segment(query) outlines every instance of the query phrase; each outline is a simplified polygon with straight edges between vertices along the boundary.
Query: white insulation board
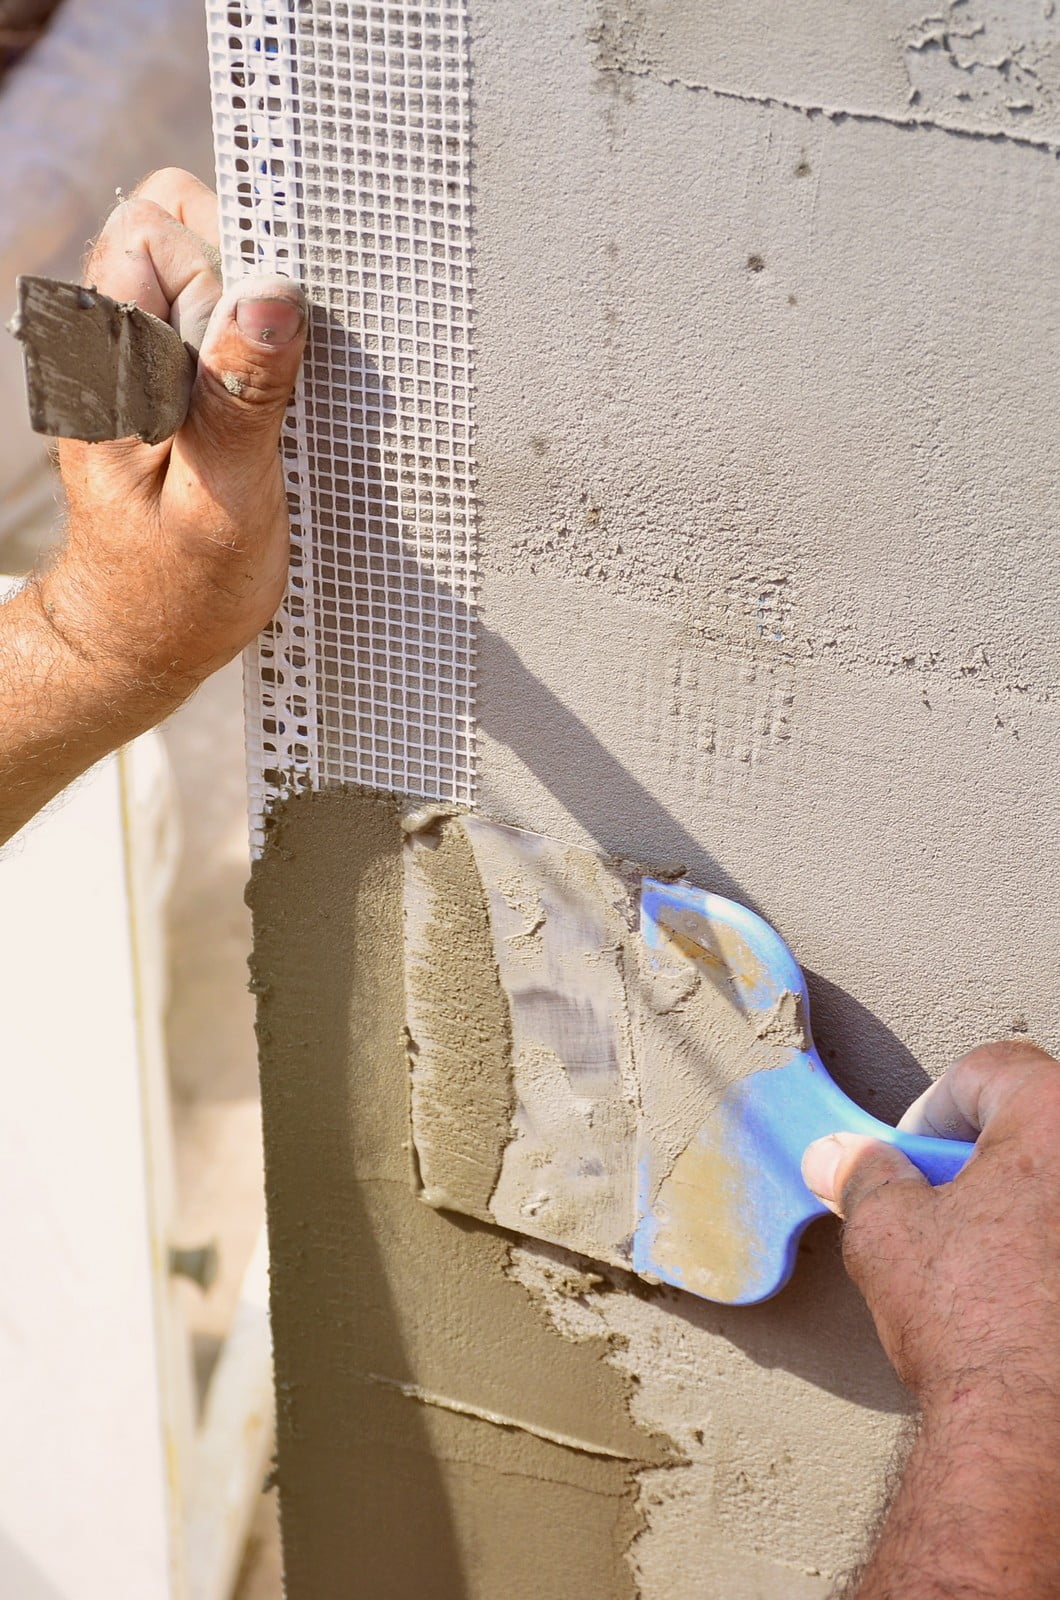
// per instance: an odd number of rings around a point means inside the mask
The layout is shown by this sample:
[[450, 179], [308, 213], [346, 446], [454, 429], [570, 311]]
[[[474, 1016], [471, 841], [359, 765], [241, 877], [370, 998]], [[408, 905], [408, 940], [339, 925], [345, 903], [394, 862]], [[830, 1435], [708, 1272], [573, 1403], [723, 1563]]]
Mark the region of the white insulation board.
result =
[[467, 804], [474, 799], [473, 651], [476, 602], [472, 438], [470, 124], [466, 0], [419, 6], [396, 0], [207, 1], [222, 251], [227, 281], [266, 270], [301, 279], [312, 303], [309, 349], [283, 442], [292, 524], [291, 576], [284, 607], [247, 655], [247, 724], [251, 825], [257, 851], [270, 801], [293, 790], [350, 784]]

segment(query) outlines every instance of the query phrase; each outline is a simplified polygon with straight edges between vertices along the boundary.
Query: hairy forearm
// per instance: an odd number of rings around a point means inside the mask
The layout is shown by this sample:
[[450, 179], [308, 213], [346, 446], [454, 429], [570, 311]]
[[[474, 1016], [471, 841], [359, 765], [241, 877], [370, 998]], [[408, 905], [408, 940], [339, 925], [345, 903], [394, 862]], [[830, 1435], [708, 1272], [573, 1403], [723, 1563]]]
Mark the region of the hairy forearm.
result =
[[32, 579], [0, 608], [0, 844], [14, 835], [32, 816], [98, 760], [169, 713], [193, 689], [195, 683], [176, 684], [143, 674], [119, 657], [89, 647], [63, 625], [62, 615], [54, 611], [47, 577]]
[[1060, 1419], [1056, 1396], [1040, 1391], [1029, 1395], [1025, 1385], [1013, 1386], [1012, 1393], [984, 1404], [973, 1394], [959, 1395], [924, 1418], [871, 1561], [851, 1593], [850, 1600], [1051, 1600], [1060, 1592], [1060, 1530], [1054, 1510], [1060, 1501]]

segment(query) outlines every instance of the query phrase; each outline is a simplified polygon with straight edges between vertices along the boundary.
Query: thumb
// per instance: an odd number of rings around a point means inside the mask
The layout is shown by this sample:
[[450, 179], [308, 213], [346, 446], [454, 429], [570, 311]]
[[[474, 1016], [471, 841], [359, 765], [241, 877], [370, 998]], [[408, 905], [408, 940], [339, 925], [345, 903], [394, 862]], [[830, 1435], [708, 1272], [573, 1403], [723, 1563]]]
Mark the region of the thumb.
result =
[[846, 1271], [865, 1297], [892, 1361], [896, 1347], [888, 1330], [903, 1269], [921, 1253], [925, 1215], [924, 1202], [932, 1199], [931, 1185], [919, 1171], [896, 1147], [872, 1138], [840, 1132], [811, 1144], [802, 1158], [805, 1183], [844, 1221], [842, 1248]]
[[198, 371], [186, 421], [179, 437], [181, 446], [205, 465], [221, 465], [241, 476], [244, 471], [266, 471], [272, 466], [285, 413], [296, 380], [306, 341], [307, 311], [303, 290], [290, 279], [271, 277], [242, 281], [223, 294], [213, 309], [199, 352]]
[[882, 1141], [865, 1136], [841, 1132], [816, 1141], [805, 1150], [802, 1162], [802, 1174], [807, 1187], [838, 1216], [850, 1222], [858, 1208], [868, 1197], [889, 1185], [910, 1183], [929, 1188], [928, 1181], [900, 1150]]

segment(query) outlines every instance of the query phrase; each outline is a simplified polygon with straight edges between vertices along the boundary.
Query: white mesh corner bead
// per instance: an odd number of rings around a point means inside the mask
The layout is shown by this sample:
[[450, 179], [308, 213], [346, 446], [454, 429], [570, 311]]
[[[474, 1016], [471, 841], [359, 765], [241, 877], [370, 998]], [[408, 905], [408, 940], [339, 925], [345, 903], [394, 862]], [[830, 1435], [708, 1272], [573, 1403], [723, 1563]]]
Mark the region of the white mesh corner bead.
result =
[[399, 0], [208, 0], [222, 250], [227, 278], [273, 270], [301, 277], [313, 303], [310, 346], [283, 443], [293, 526], [291, 579], [284, 608], [247, 657], [247, 705], [252, 834], [259, 850], [269, 799], [298, 788], [357, 783], [391, 792], [471, 803], [474, 785], [473, 654], [476, 603], [471, 399], [469, 106], [466, 0], [419, 6]]

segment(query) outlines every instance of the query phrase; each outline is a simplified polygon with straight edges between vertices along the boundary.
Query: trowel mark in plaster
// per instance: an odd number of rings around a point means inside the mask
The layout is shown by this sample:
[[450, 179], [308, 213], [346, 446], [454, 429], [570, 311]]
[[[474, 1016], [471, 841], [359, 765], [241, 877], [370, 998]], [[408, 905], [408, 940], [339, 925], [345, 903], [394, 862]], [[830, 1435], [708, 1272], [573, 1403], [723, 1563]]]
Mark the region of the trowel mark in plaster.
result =
[[[538, 1302], [559, 1334], [571, 1342], [602, 1342], [602, 1360], [631, 1380], [628, 1403], [630, 1419], [639, 1427], [638, 1417], [644, 1410], [639, 1361], [628, 1359], [630, 1340], [609, 1328], [602, 1309], [607, 1297], [626, 1298], [613, 1292], [623, 1286], [600, 1274], [588, 1273], [561, 1250], [544, 1244], [510, 1246], [505, 1272]], [[639, 1462], [633, 1475], [635, 1487], [635, 1519], [631, 1519], [625, 1557], [638, 1597], [642, 1592], [636, 1577], [636, 1554], [639, 1543], [651, 1533], [651, 1517], [674, 1495], [680, 1495], [680, 1483], [688, 1470], [707, 1461], [709, 1448], [704, 1422], [691, 1404], [669, 1431], [673, 1454], [667, 1462]]]
[[633, 1464], [646, 1465], [643, 1458], [628, 1455], [601, 1445], [537, 1425], [527, 1420], [514, 1417], [428, 1390], [419, 1385], [378, 1374], [369, 1372], [361, 1375], [365, 1381], [373, 1385], [391, 1389], [423, 1404], [487, 1422], [498, 1427], [528, 1434], [544, 1441], [578, 1453]]
[[[413, 1134], [426, 1199], [432, 1204], [470, 1212], [611, 1261], [626, 1262], [632, 1225], [636, 1095], [622, 957], [633, 919], [627, 885], [613, 866], [585, 851], [571, 851], [556, 841], [468, 817], [453, 818], [428, 833], [413, 833], [406, 848], [406, 930], [413, 1093]], [[461, 1129], [473, 1112], [468, 1102], [481, 1078], [489, 1105], [488, 1114], [478, 1111], [477, 1139], [488, 1135], [491, 1165], [500, 1151], [493, 1188], [470, 1190], [459, 1162]], [[470, 1010], [482, 1017], [488, 990], [490, 1016], [505, 1003], [504, 1028], [494, 1027], [478, 1060], [456, 1061]], [[468, 943], [468, 907], [475, 905], [474, 942]], [[487, 1036], [481, 1027], [470, 1036], [477, 1048]], [[440, 983], [436, 952], [446, 968]]]
[[[425, 1197], [432, 1205], [465, 1211], [614, 1264], [627, 1266], [637, 1215], [638, 1141], [649, 1138], [654, 1176], [646, 1200], [697, 1132], [728, 1080], [761, 1066], [762, 1046], [743, 1018], [724, 962], [739, 981], [749, 954], [739, 941], [716, 954], [720, 966], [708, 976], [681, 950], [674, 969], [647, 963], [636, 926], [638, 873], [551, 840], [469, 817], [453, 817], [428, 834], [415, 833], [406, 847], [406, 922], [413, 1099], [413, 1135]], [[486, 1197], [480, 1167], [467, 1167], [468, 1102], [481, 1075], [492, 1153], [498, 1147], [501, 1105], [512, 1105], [496, 1185]], [[471, 1009], [481, 1014], [481, 995], [499, 986], [510, 1007], [510, 1039], [494, 1034], [487, 1059], [455, 1061]], [[475, 937], [469, 941], [467, 907], [477, 906]], [[441, 985], [431, 952], [440, 952], [447, 968]], [[527, 940], [528, 910], [543, 926]], [[506, 1070], [506, 1095], [494, 1082]], [[484, 1031], [471, 1030], [476, 1050]]]
[[948, 125], [927, 116], [915, 115], [904, 117], [854, 109], [811, 104], [783, 97], [730, 90], [706, 83], [661, 75], [649, 69], [628, 68], [619, 69], [626, 75], [651, 79], [665, 86], [707, 93], [715, 98], [798, 113], [811, 120], [820, 117], [837, 125], [847, 122], [884, 125], [906, 130], [935, 131], [976, 142], [1015, 145], [1050, 155], [1055, 159], [1060, 157], [1060, 144], [1051, 139], [1020, 136], [1004, 131], [988, 131]]
[[[743, 1587], [709, 1589], [712, 1557], [729, 1550], [733, 1571], [756, 1574], [748, 1593], [824, 1597], [837, 1571], [821, 1571], [822, 1550], [834, 1553], [842, 1565], [855, 1560], [863, 1534], [878, 1509], [878, 1475], [891, 1452], [894, 1423], [874, 1412], [857, 1436], [857, 1455], [838, 1464], [825, 1446], [807, 1451], [807, 1439], [827, 1439], [841, 1421], [845, 1403], [836, 1395], [804, 1383], [788, 1394], [780, 1351], [792, 1331], [783, 1322], [768, 1334], [762, 1313], [740, 1311], [753, 1356], [727, 1334], [731, 1312], [688, 1301], [680, 1318], [673, 1315], [676, 1290], [629, 1293], [619, 1274], [587, 1274], [561, 1250], [537, 1242], [511, 1246], [505, 1271], [533, 1295], [564, 1339], [605, 1341], [603, 1361], [634, 1380], [628, 1399], [630, 1416], [639, 1426], [666, 1430], [676, 1454], [667, 1464], [641, 1467], [635, 1475], [639, 1529], [624, 1553], [638, 1593], [699, 1600], [706, 1594], [745, 1593]], [[848, 1352], [838, 1334], [837, 1368], [847, 1359], [852, 1371], [865, 1358], [859, 1340], [848, 1327]], [[748, 1415], [740, 1397], [754, 1394], [753, 1415], [770, 1417], [770, 1425], [748, 1437], [738, 1420]], [[806, 1477], [807, 1455], [821, 1460], [819, 1472]], [[850, 1310], [845, 1302], [836, 1309], [841, 1320]]]
[[511, 1019], [492, 942], [487, 902], [466, 832], [445, 808], [427, 807], [408, 813], [403, 820], [406, 858], [418, 864], [413, 876], [421, 893], [405, 895], [410, 1076], [414, 1141], [425, 1200], [436, 1206], [451, 1205], [488, 1221], [514, 1110]]

